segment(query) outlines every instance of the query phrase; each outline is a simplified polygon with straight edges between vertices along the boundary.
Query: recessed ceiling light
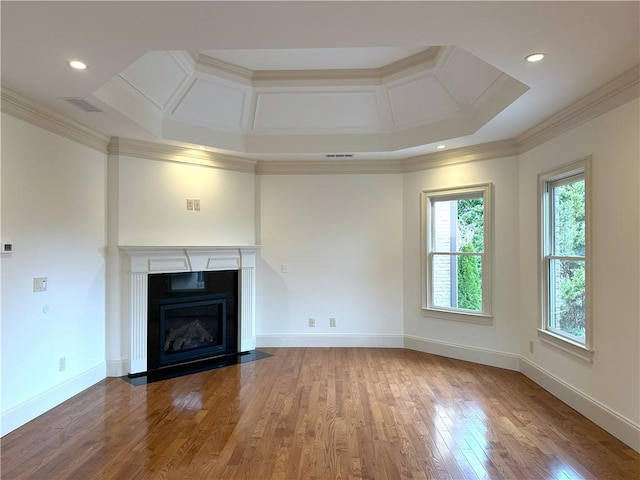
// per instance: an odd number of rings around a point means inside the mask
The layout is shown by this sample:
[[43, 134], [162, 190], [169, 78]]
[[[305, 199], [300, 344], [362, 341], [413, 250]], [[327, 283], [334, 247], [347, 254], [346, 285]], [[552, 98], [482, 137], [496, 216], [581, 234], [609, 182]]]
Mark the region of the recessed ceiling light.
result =
[[83, 70], [87, 68], [86, 64], [78, 60], [74, 60], [69, 62], [69, 66], [70, 66], [75, 69], [79, 70]]
[[525, 59], [529, 62], [533, 63], [538, 62], [544, 59], [546, 54], [542, 53], [534, 53], [525, 57]]
[[436, 149], [441, 150], [446, 148], [446, 145], [442, 144], [440, 144], [436, 146]]

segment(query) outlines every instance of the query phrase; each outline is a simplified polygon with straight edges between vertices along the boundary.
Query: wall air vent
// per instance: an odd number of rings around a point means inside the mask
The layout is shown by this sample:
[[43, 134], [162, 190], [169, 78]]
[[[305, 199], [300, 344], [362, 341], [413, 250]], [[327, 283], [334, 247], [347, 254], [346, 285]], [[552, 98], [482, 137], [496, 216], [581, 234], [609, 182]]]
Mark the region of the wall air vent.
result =
[[102, 110], [97, 107], [84, 99], [80, 97], [60, 97], [64, 100], [70, 103], [87, 112], [102, 112]]
[[328, 158], [351, 158], [355, 155], [353, 154], [325, 154], [325, 157]]

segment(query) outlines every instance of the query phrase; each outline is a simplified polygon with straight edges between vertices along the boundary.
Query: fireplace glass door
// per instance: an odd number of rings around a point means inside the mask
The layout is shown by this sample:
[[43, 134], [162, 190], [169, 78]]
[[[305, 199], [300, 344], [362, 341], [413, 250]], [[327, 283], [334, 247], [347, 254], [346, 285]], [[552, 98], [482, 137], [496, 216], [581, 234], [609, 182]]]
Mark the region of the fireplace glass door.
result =
[[198, 297], [192, 301], [188, 299], [181, 299], [178, 303], [174, 300], [170, 303], [160, 305], [160, 366], [167, 365], [194, 358], [224, 354], [226, 347], [226, 298], [220, 295], [210, 296], [206, 298]]

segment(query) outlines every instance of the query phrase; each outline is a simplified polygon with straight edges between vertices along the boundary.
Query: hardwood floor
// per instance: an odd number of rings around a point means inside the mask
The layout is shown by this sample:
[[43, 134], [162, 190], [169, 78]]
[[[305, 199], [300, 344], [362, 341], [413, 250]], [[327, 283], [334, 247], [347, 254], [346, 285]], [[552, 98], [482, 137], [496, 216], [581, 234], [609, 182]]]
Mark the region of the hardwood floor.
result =
[[118, 378], [108, 378], [1, 439], [1, 475], [4, 480], [32, 479], [302, 479], [366, 478], [379, 480], [401, 478], [430, 479], [640, 479], [640, 455], [519, 373], [401, 349], [285, 348], [264, 350], [274, 355], [264, 359], [136, 387]]

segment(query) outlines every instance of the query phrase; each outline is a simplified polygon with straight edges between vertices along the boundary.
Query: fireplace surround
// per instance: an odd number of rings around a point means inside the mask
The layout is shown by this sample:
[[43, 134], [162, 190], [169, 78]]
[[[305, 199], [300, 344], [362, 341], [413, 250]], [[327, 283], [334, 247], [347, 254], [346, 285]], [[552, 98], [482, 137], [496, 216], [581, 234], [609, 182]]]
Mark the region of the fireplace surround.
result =
[[123, 312], [128, 329], [129, 337], [128, 347], [129, 353], [128, 374], [138, 374], [148, 371], [148, 283], [149, 275], [166, 273], [207, 272], [237, 270], [239, 279], [238, 298], [237, 352], [245, 352], [255, 349], [255, 331], [256, 261], [259, 247], [253, 246], [120, 246], [124, 263]]

